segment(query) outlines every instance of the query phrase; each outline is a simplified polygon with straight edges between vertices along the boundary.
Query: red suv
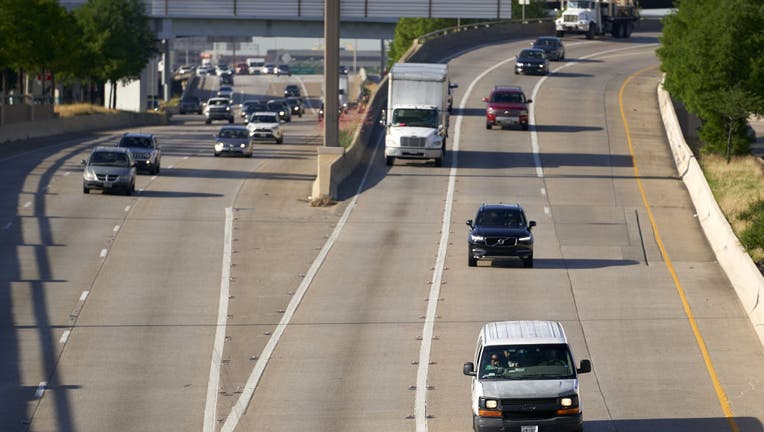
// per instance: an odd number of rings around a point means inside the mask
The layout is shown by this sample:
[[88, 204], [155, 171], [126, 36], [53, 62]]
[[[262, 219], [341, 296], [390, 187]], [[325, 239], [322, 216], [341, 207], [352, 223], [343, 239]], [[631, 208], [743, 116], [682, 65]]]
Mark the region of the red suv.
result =
[[526, 98], [524, 93], [520, 87], [512, 86], [495, 86], [489, 97], [484, 97], [482, 100], [487, 103], [486, 110], [486, 129], [492, 129], [493, 125], [505, 126], [518, 125], [524, 130], [528, 130], [528, 104], [533, 101]]

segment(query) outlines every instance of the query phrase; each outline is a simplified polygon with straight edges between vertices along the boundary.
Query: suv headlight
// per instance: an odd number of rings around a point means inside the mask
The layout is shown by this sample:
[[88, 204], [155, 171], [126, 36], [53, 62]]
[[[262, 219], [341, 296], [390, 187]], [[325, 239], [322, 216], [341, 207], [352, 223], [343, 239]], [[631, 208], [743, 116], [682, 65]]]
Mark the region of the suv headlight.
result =
[[469, 236], [469, 240], [472, 242], [481, 242], [485, 240], [485, 237], [481, 235], [470, 234]]
[[493, 114], [495, 112], [494, 108], [490, 107], [489, 108], [488, 106], [487, 111], [489, 114]]
[[520, 242], [530, 243], [532, 240], [532, 235], [530, 235], [523, 237], [519, 237], [518, 240]]

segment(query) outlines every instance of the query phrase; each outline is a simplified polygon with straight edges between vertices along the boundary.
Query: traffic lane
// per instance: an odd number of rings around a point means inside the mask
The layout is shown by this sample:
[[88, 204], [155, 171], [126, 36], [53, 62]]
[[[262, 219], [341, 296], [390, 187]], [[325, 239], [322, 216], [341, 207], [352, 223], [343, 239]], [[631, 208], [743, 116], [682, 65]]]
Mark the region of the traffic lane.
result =
[[[284, 430], [306, 426], [319, 430], [340, 430], [363, 429], [404, 430], [412, 426], [414, 393], [409, 388], [416, 383], [416, 366], [412, 364], [418, 357], [427, 293], [432, 273], [432, 258], [437, 247], [443, 207], [441, 194], [445, 186], [443, 171], [428, 164], [413, 163], [393, 166], [381, 182], [361, 195], [348, 221], [308, 290], [268, 364], [240, 427], [245, 429], [259, 427], [274, 430]], [[375, 177], [387, 170], [379, 152], [369, 175]]]
[[[130, 425], [140, 425], [147, 430], [164, 423], [187, 426], [202, 421], [191, 416], [176, 415], [168, 416], [167, 412], [179, 414], [201, 402], [206, 389], [206, 374], [197, 375], [209, 362], [209, 346], [198, 342], [214, 332], [214, 321], [204, 318], [216, 310], [220, 265], [213, 264], [220, 259], [223, 205], [214, 199], [230, 193], [227, 183], [240, 181], [236, 175], [214, 181], [207, 177], [178, 176], [170, 169], [151, 183], [154, 189], [130, 198], [131, 204], [118, 206], [126, 215], [107, 250], [103, 266], [89, 286], [89, 295], [59, 363], [57, 374], [67, 379], [61, 385], [76, 400], [68, 414], [73, 429], [96, 429], [103, 425], [114, 425], [115, 431]], [[43, 398], [36, 412], [34, 424], [49, 430], [67, 430], [67, 425], [60, 425], [59, 395], [54, 391]], [[115, 197], [108, 195], [82, 195], [81, 180], [74, 182], [66, 193], [87, 202], [80, 207], [87, 209], [91, 203], [101, 204]], [[224, 171], [210, 158], [188, 158], [186, 172]], [[253, 160], [246, 160], [239, 167], [229, 162], [228, 171], [251, 169]], [[119, 416], [113, 416], [114, 406], [131, 406], [131, 410]], [[171, 194], [162, 194], [160, 185], [166, 185]], [[141, 183], [151, 181], [149, 176], [140, 176]], [[101, 228], [112, 234], [113, 224]], [[183, 187], [193, 191], [186, 194], [179, 193]], [[162, 390], [150, 391], [153, 385]], [[115, 393], [114, 388], [127, 389]], [[205, 290], [213, 296], [207, 299]], [[173, 395], [161, 394], [164, 390]]]
[[[3, 424], [23, 424], [39, 401], [35, 393], [41, 382], [56, 383], [59, 379], [58, 372], [52, 369], [69, 335], [69, 327], [79, 312], [93, 278], [101, 267], [102, 255], [114, 238], [114, 228], [119, 226], [125, 217], [124, 207], [130, 205], [132, 198], [121, 196], [107, 196], [95, 203], [83, 198], [80, 159], [86, 158], [94, 144], [112, 144], [116, 136], [105, 134], [89, 135], [63, 143], [56, 137], [41, 141], [35, 150], [18, 153], [0, 162], [4, 187], [1, 192], [6, 214], [14, 214], [2, 226], [2, 282], [6, 294], [0, 307], [7, 319], [2, 338], [7, 361], [3, 363], [3, 376], [10, 377], [3, 386]], [[64, 430], [68, 427], [68, 396], [61, 395], [56, 398], [56, 414]]]
[[[535, 293], [537, 294], [541, 288], [533, 283], [541, 282], [546, 287], [549, 283], [545, 277], [539, 277], [538, 272], [549, 273], [546, 269], [543, 270], [535, 269], [531, 272], [535, 272], [535, 276], [526, 280], [521, 278], [523, 273], [528, 273], [523, 269], [516, 269], [512, 268], [512, 283], [506, 285], [507, 290], [512, 289], [511, 293], [511, 297], [507, 299], [507, 307], [504, 316], [498, 319], [535, 318], [541, 317], [546, 318], [552, 316], [553, 319], [567, 319], [565, 311], [569, 313], [571, 309], [575, 310], [578, 306], [571, 306], [565, 307], [565, 301], [560, 301], [552, 303], [544, 301], [539, 301], [535, 310], [526, 303], [520, 302], [520, 306], [514, 306], [518, 301], [518, 297], [522, 299], [525, 296], [517, 296], [514, 290], [518, 287], [528, 286], [530, 290], [536, 287]], [[591, 374], [582, 377], [582, 388], [585, 393], [584, 400], [586, 407], [586, 419], [609, 418], [603, 396], [597, 393], [597, 381], [596, 383], [597, 374]], [[452, 320], [458, 323], [469, 322], [474, 323], [474, 327], [473, 331], [464, 331], [460, 333], [464, 335], [462, 340], [457, 342], [442, 344], [449, 347], [460, 346], [466, 344], [467, 347], [461, 359], [454, 359], [454, 368], [458, 367], [458, 364], [471, 358], [474, 347], [474, 339], [480, 326], [483, 322], [493, 320], [489, 317], [480, 317], [477, 319], [470, 319], [469, 313], [463, 313], [459, 316], [458, 312], [474, 310], [469, 308], [454, 308], [453, 313], [456, 313], [456, 317]], [[585, 333], [580, 330], [581, 325], [575, 325], [575, 321], [572, 321], [570, 325], [566, 324], [566, 328], [572, 341], [574, 351], [578, 351], [577, 354], [580, 358], [587, 353], [586, 347], [587, 343], [583, 336]], [[450, 287], [466, 285], [487, 286], [492, 286], [491, 283], [486, 283], [472, 275], [469, 278], [465, 277], [463, 284], [458, 282], [455, 284], [448, 280], [449, 284], [445, 286]], [[542, 261], [537, 265], [542, 266], [544, 255], [541, 255], [540, 245], [548, 245], [541, 237], [542, 236], [543, 224], [536, 228], [537, 248], [537, 253], [542, 257]], [[456, 418], [448, 416], [443, 417], [441, 412], [442, 422], [438, 423], [436, 419], [430, 424], [443, 424], [444, 430], [448, 430], [448, 425], [459, 424], [460, 418]], [[459, 268], [458, 266], [465, 259], [462, 253], [456, 252], [451, 259], [456, 260], [453, 266], [446, 264], [451, 268]], [[451, 310], [449, 306], [460, 302], [445, 302], [438, 311], [443, 315], [452, 315], [446, 312]], [[579, 192], [575, 195], [565, 195], [566, 198], [571, 196], [578, 197], [580, 204], [587, 195]], [[468, 386], [468, 382], [465, 382], [462, 388], [465, 393], [465, 399], [469, 404]], [[443, 392], [443, 394], [453, 395], [453, 391], [458, 391], [459, 386], [458, 384], [449, 388], [450, 391]], [[628, 293], [639, 292], [640, 284], [635, 284], [635, 289], [629, 290], [625, 287], [623, 291]], [[462, 222], [455, 217], [452, 231], [456, 231]], [[465, 180], [461, 176], [459, 179], [460, 186], [457, 186], [457, 190], [465, 188]], [[624, 278], [618, 277], [618, 282], [622, 287], [625, 282], [635, 278]], [[437, 409], [439, 403], [437, 399], [433, 399], [429, 408]], [[462, 427], [468, 427], [469, 423], [468, 410], [465, 410], [467, 414], [466, 418], [463, 422]], [[611, 265], [619, 265], [622, 271], [625, 263], [622, 260], [618, 260]], [[561, 113], [550, 110], [550, 114], [554, 117], [561, 118]], [[575, 296], [576, 301], [575, 305], [588, 304], [587, 302], [580, 301], [578, 295]], [[559, 262], [563, 265], [561, 274], [566, 273], [567, 262]], [[497, 302], [497, 297], [489, 295], [484, 297], [489, 299], [493, 302]], [[593, 267], [585, 261], [580, 261], [579, 266]], [[449, 279], [458, 274], [458, 272], [448, 272]], [[620, 245], [610, 246], [611, 251], [617, 251]], [[489, 269], [475, 269], [484, 272], [490, 272], [495, 269], [491, 268]], [[595, 278], [591, 278], [587, 281], [590, 285], [598, 280]], [[698, 363], [695, 361], [693, 372], [698, 372]], [[671, 302], [670, 294], [663, 293], [663, 297], [669, 297], [666, 301]], [[551, 215], [557, 215], [558, 213], [553, 205]], [[439, 392], [430, 392], [430, 398], [437, 394], [442, 394]], [[595, 372], [598, 364], [603, 360], [595, 360]], [[589, 272], [599, 275], [601, 273], [593, 269]], [[433, 352], [433, 357], [438, 356], [437, 348]], [[603, 258], [613, 255], [608, 253], [603, 253]], [[448, 382], [451, 377], [443, 378], [443, 382]], [[445, 407], [449, 406], [446, 401], [441, 404]], [[442, 383], [438, 382], [434, 386], [438, 388]], [[676, 299], [673, 299], [674, 308], [677, 304]], [[480, 294], [470, 291], [471, 294], [477, 296]], [[457, 196], [457, 207], [461, 199]], [[432, 413], [437, 419], [439, 413]], [[441, 332], [436, 330], [437, 334], [446, 333], [445, 331]], [[718, 425], [718, 422], [710, 422], [710, 424]], [[493, 309], [500, 309], [500, 306], [494, 306]], [[564, 293], [563, 287], [560, 287], [560, 292]], [[561, 294], [557, 294], [563, 298], [568, 297]], [[573, 331], [569, 330], [571, 326], [575, 329]], [[533, 303], [533, 298], [527, 303]], [[450, 350], [443, 350], [446, 352], [450, 354]], [[645, 281], [644, 277], [638, 280]], [[556, 312], [559, 309], [564, 313]], [[440, 347], [440, 344], [435, 344], [436, 347]], [[596, 198], [596, 200], [604, 200], [601, 198]], [[446, 410], [446, 412], [451, 412], [454, 410]], [[455, 212], [459, 211], [455, 206]], [[551, 306], [552, 312], [548, 312]], [[501, 271], [508, 271], [502, 268]], [[587, 247], [582, 249], [592, 249]], [[501, 285], [497, 281], [496, 285]], [[575, 292], [572, 288], [570, 292]], [[488, 310], [492, 310], [489, 305]], [[605, 423], [595, 423], [601, 425]], [[664, 283], [670, 281], [664, 280]], [[479, 300], [473, 300], [474, 303]], [[513, 180], [518, 177], [514, 176]], [[501, 314], [500, 310], [497, 315]], [[433, 377], [433, 381], [437, 378]], [[452, 72], [455, 70], [452, 67]], [[537, 103], [536, 107], [540, 106]], [[623, 264], [618, 264], [619, 261]], [[481, 311], [487, 306], [484, 306]], [[592, 402], [595, 403], [593, 407]], [[580, 251], [582, 248], [578, 248]], [[596, 261], [592, 261], [594, 264]], [[496, 303], [490, 303], [493, 305]], [[635, 424], [639, 424], [637, 421]]]

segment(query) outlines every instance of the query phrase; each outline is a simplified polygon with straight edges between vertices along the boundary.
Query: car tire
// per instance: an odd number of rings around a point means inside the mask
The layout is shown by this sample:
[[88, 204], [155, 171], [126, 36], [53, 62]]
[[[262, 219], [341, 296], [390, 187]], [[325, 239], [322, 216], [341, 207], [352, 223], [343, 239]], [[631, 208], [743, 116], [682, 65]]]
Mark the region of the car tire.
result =
[[523, 264], [525, 268], [533, 268], [534, 264], [533, 254], [532, 254], [527, 257], [523, 259]]
[[392, 166], [394, 163], [394, 159], [396, 159], [392, 156], [387, 156], [386, 159], [386, 165], [388, 166]]
[[477, 259], [472, 256], [469, 253], [468, 255], [468, 266], [471, 267], [476, 267], [477, 265]]
[[526, 122], [525, 124], [522, 124], [522, 130], [526, 131], [529, 130], [529, 126]]
[[233, 118], [229, 118], [231, 119], [228, 119], [229, 124], [233, 124], [234, 123], [234, 119]]
[[219, 157], [220, 155], [220, 153], [216, 152], [214, 152], [214, 157]]
[[439, 158], [435, 158], [434, 163], [436, 167], [440, 167], [442, 166], [443, 158], [441, 157], [437, 157]]
[[89, 194], [90, 190], [90, 189], [84, 186], [83, 187], [83, 193], [85, 194]]
[[493, 126], [492, 123], [486, 123], [486, 129], [488, 130], [492, 130]]
[[211, 124], [211, 120], [210, 119], [206, 119], [205, 122], [205, 124]]
[[283, 137], [279, 138], [277, 138], [276, 141], [277, 144], [282, 144], [283, 142]]
[[563, 31], [556, 31], [556, 36], [559, 37], [564, 37], [565, 32]]

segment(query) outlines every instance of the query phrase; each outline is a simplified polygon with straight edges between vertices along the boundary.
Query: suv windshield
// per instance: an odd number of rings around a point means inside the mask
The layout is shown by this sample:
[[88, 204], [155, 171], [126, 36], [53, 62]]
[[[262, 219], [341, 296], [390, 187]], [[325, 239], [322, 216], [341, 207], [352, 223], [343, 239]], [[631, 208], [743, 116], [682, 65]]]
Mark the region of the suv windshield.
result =
[[526, 226], [526, 222], [523, 214], [520, 210], [502, 209], [487, 209], [480, 212], [477, 216], [475, 222], [475, 226], [490, 227], [499, 227], [522, 228]]
[[540, 380], [547, 379], [575, 379], [575, 371], [568, 347], [564, 344], [542, 344], [540, 345], [512, 345], [490, 346], [485, 347], [480, 357], [479, 375], [480, 379]]
[[397, 109], [393, 111], [392, 126], [402, 126], [421, 127], [438, 128], [438, 119], [437, 110], [429, 109]]
[[97, 166], [104, 166], [127, 167], [129, 166], [129, 160], [127, 154], [122, 152], [106, 151], [101, 152], [94, 152], [91, 156], [90, 161], [90, 165]]

